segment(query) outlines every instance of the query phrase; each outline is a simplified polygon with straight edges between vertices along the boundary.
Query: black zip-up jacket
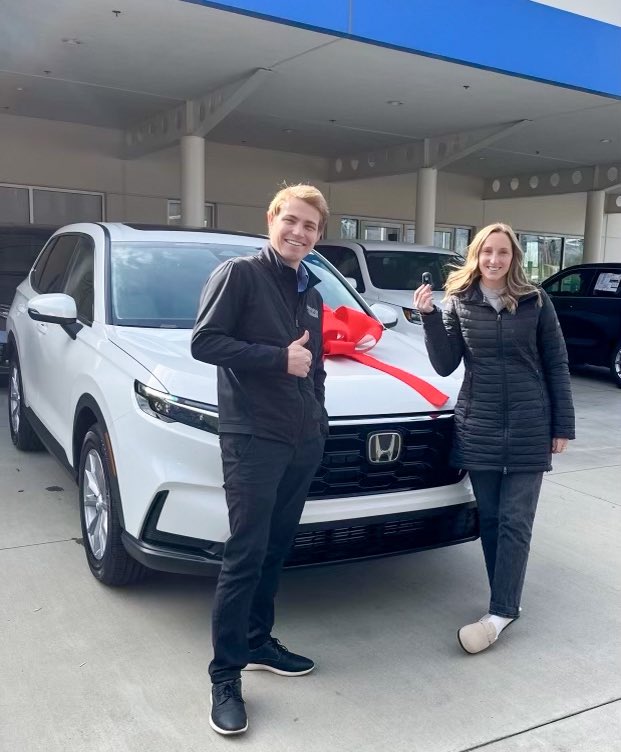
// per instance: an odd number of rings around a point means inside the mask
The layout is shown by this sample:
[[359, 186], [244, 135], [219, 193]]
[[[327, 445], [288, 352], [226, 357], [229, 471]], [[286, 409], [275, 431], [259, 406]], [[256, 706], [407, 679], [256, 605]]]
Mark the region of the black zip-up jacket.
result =
[[521, 297], [514, 315], [504, 308], [499, 314], [484, 298], [477, 283], [450, 298], [443, 314], [436, 310], [422, 317], [427, 348], [433, 366], [440, 375], [449, 375], [464, 360], [465, 375], [455, 408], [455, 426], [451, 465], [468, 470], [498, 470], [506, 472], [534, 472], [551, 470], [551, 438], [574, 438], [574, 414], [565, 342], [552, 303], [543, 290], [540, 305], [536, 291]]
[[[194, 358], [218, 366], [219, 432], [252, 434], [264, 438], [294, 443], [328, 433], [328, 420], [324, 405], [324, 381], [322, 329], [323, 301], [315, 286], [320, 281], [306, 265], [309, 277], [307, 289], [299, 294], [296, 270], [284, 264], [269, 243], [255, 256], [234, 258], [223, 263], [212, 273], [203, 290], [192, 338], [191, 351]], [[308, 348], [312, 355], [312, 364], [307, 378], [300, 378], [287, 373], [287, 346], [303, 335], [305, 329], [309, 332]]]

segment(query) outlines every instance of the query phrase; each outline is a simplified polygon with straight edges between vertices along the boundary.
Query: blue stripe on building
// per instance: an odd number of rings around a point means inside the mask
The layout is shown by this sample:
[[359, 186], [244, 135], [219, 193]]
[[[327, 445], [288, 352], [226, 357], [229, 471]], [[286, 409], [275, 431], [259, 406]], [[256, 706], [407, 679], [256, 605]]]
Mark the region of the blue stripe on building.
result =
[[611, 96], [621, 98], [621, 28], [528, 0], [387, 0], [381, 3], [374, 0], [243, 0], [219, 4], [208, 0], [184, 0], [189, 2], [241, 13], [306, 28], [484, 68]]

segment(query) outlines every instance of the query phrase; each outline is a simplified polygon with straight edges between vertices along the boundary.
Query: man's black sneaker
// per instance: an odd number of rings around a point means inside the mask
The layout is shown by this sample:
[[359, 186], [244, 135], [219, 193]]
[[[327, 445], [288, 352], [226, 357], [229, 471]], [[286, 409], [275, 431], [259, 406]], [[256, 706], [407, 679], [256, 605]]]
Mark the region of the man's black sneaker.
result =
[[250, 651], [248, 663], [244, 670], [266, 670], [283, 676], [299, 676], [311, 672], [315, 666], [314, 662], [308, 658], [291, 652], [275, 638], [270, 637], [263, 645]]
[[211, 699], [210, 726], [217, 732], [224, 735], [240, 734], [247, 730], [248, 724], [244, 701], [241, 692], [241, 679], [217, 683], [212, 685]]

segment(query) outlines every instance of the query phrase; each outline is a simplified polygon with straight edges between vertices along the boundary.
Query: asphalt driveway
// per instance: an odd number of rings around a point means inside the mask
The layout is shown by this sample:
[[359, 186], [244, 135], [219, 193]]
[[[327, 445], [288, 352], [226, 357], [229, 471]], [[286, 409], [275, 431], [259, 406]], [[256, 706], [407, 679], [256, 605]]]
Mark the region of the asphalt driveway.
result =
[[211, 580], [157, 574], [138, 586], [116, 591], [99, 585], [88, 571], [81, 543], [76, 489], [63, 469], [47, 453], [21, 454], [12, 447], [7, 429], [5, 387], [0, 392], [0, 750], [8, 752], [199, 752], [240, 746], [262, 752], [325, 751], [458, 752], [483, 748], [486, 752], [549, 751], [619, 752], [621, 744], [621, 392], [595, 369], [572, 377], [578, 417], [578, 438], [545, 478], [527, 577], [522, 618], [487, 653], [468, 657], [456, 644], [456, 628], [484, 614], [488, 597], [479, 542], [409, 556], [285, 573], [278, 603], [277, 636], [292, 649], [310, 654], [319, 664], [313, 675], [291, 679], [255, 671], [243, 680], [251, 726], [246, 736], [230, 740], [216, 736], [208, 726]]

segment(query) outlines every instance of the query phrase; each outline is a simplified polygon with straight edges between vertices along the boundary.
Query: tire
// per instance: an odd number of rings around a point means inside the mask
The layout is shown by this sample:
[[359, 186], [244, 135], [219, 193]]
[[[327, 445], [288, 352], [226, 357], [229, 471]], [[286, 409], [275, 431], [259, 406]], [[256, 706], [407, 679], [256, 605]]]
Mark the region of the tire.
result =
[[611, 357], [610, 366], [610, 370], [613, 381], [616, 383], [617, 387], [621, 388], [621, 341], [618, 341], [614, 347]]
[[86, 434], [82, 445], [79, 466], [79, 496], [81, 525], [84, 547], [88, 565], [94, 577], [105, 585], [112, 586], [122, 586], [137, 582], [145, 576], [147, 569], [127, 554], [121, 539], [122, 529], [119, 512], [121, 508], [121, 501], [116, 484], [111, 482], [111, 463], [104, 436], [104, 431], [99, 423], [95, 423]]
[[10, 359], [8, 386], [8, 419], [11, 438], [15, 447], [22, 451], [38, 451], [43, 449], [42, 443], [32, 427], [26, 415], [23, 394], [21, 375], [18, 357], [16, 353]]

